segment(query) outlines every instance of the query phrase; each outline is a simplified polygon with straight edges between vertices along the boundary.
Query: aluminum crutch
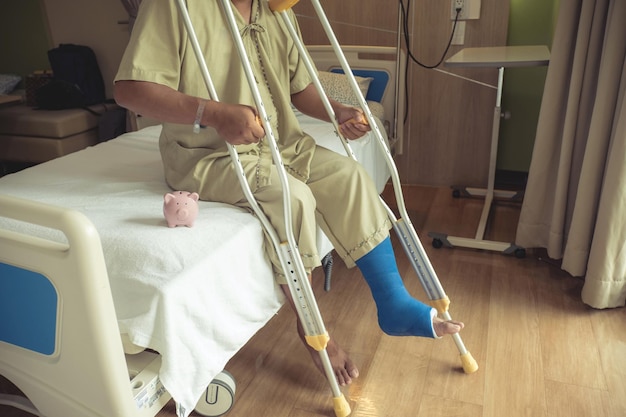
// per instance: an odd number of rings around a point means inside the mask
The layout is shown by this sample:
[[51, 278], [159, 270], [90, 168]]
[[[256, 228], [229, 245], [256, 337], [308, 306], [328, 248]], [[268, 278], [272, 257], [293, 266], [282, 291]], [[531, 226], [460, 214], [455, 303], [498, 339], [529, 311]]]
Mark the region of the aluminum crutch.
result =
[[[221, 0], [231, 34], [239, 55], [260, 116], [278, 173], [283, 191], [283, 203], [287, 242], [281, 242], [275, 230], [257, 203], [251, 191], [235, 147], [227, 143], [229, 153], [235, 167], [238, 178], [248, 202], [259, 219], [270, 238], [275, 248], [286, 276], [288, 285], [304, 330], [306, 342], [319, 353], [333, 396], [334, 410], [337, 417], [345, 417], [351, 413], [350, 407], [339, 387], [326, 348], [329, 339], [316, 300], [299, 253], [292, 229], [290, 195], [287, 176], [273, 132], [259, 91], [238, 29], [230, 0]], [[212, 100], [219, 101], [185, 4], [183, 0], [177, 0], [178, 8], [181, 14], [205, 83]]]
[[[397, 169], [390, 152], [376, 123], [365, 99], [359, 88], [355, 78], [323, 10], [318, 0], [311, 0], [320, 21], [344, 72], [347, 76], [352, 89], [357, 98], [369, 124], [377, 139], [380, 151], [384, 154], [386, 163], [390, 172], [396, 200], [401, 218], [397, 219], [393, 212], [381, 197], [381, 202], [385, 208], [406, 253], [409, 258], [432, 305], [445, 320], [452, 320], [449, 310], [450, 301], [443, 288], [407, 214]], [[357, 160], [348, 142], [340, 132], [334, 112], [317, 76], [317, 72], [311, 62], [301, 41], [286, 12], [290, 8], [300, 0], [269, 0], [271, 10], [280, 15], [293, 38], [325, 106], [337, 134], [341, 140], [348, 155]], [[459, 351], [463, 369], [465, 373], [472, 373], [478, 370], [478, 364], [466, 348], [459, 334], [451, 335]]]

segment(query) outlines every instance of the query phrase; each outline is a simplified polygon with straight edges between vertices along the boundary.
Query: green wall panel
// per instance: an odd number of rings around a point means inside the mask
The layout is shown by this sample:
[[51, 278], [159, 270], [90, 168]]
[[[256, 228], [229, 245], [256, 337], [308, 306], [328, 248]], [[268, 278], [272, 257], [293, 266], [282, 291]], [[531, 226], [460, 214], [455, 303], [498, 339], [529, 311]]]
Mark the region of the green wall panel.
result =
[[0, 73], [9, 73], [19, 75], [23, 77], [36, 70], [49, 68], [47, 52], [51, 47], [49, 31], [43, 5], [41, 0], [20, 0], [18, 1], [4, 1], [0, 15], [0, 56]]
[[[537, 67], [535, 68], [510, 68], [505, 70], [502, 104], [502, 110], [510, 113], [510, 119], [501, 119], [497, 167], [504, 170], [528, 172], [531, 159], [538, 118], [547, 71], [547, 67]], [[507, 45], [547, 45], [550, 49], [554, 30], [558, 0], [510, 0], [510, 13]]]

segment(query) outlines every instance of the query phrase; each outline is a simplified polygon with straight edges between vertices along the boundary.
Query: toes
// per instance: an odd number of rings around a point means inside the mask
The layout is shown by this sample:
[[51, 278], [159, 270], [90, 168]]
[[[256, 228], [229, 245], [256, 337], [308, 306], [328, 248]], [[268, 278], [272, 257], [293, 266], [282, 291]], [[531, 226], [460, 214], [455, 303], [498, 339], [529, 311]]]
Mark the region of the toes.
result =
[[345, 370], [346, 369], [339, 369], [335, 371], [335, 373], [337, 381], [340, 386], [344, 386], [351, 383], [352, 382], [350, 377]]
[[434, 323], [435, 331], [437, 336], [441, 336], [449, 334], [454, 334], [460, 332], [464, 327], [464, 323], [456, 321], [445, 321], [441, 320]]
[[359, 372], [357, 368], [350, 359], [344, 356], [344, 354], [337, 358], [341, 363], [337, 364], [335, 361], [334, 369], [338, 384], [342, 386], [348, 385], [352, 383], [353, 379], [355, 379], [359, 376]]
[[344, 366], [335, 369], [335, 374], [339, 385], [343, 386], [351, 384], [359, 375], [358, 369], [353, 365], [351, 361], [348, 360]]
[[[353, 380], [359, 376], [359, 371], [345, 351], [335, 343], [332, 338], [327, 345], [327, 352], [338, 384], [342, 386], [351, 384]], [[318, 352], [316, 351], [305, 342], [305, 346], [309, 351], [317, 368], [325, 375], [325, 372], [323, 364]]]
[[359, 373], [358, 368], [354, 364], [351, 359], [347, 358], [346, 360], [345, 369], [349, 377], [353, 378], [357, 378], [359, 377]]
[[464, 326], [463, 322], [449, 321], [445, 323], [445, 329], [444, 327], [446, 333], [451, 334], [458, 333]]

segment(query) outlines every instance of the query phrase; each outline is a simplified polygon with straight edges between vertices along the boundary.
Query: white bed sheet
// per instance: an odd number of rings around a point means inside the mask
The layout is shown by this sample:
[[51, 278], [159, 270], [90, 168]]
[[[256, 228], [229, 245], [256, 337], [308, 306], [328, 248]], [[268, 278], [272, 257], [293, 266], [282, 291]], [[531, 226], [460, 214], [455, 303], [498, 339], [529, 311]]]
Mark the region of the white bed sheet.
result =
[[[162, 356], [161, 381], [175, 400], [189, 410], [212, 379], [223, 369], [227, 362], [282, 306], [284, 298], [271, 273], [271, 267], [263, 249], [263, 234], [260, 222], [246, 211], [221, 203], [200, 202], [200, 212], [193, 227], [167, 228], [162, 212], [163, 195], [170, 190], [165, 183], [158, 148], [159, 126], [152, 126], [0, 179], [0, 193], [75, 209], [87, 215], [100, 234], [120, 330], [135, 344], [157, 350]], [[366, 137], [352, 143], [356, 157], [365, 164], [381, 190], [389, 177], [374, 149], [373, 139]], [[331, 125], [300, 115], [299, 119], [306, 131], [315, 136], [321, 145], [341, 153], [345, 152]], [[28, 233], [63, 242], [65, 238], [57, 231], [31, 225]], [[320, 231], [318, 246], [322, 255], [332, 250], [332, 246]], [[25, 226], [2, 218], [2, 228], [25, 230]]]

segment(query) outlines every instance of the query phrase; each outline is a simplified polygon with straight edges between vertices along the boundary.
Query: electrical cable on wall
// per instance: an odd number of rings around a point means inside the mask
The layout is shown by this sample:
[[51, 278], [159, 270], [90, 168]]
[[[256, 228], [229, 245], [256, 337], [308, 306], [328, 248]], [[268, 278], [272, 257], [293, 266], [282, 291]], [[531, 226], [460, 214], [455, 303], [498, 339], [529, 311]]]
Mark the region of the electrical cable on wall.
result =
[[[401, 23], [401, 29], [404, 37], [407, 54], [411, 61], [424, 68], [429, 69], [434, 69], [441, 65], [451, 45], [459, 18], [460, 9], [457, 9], [452, 29], [448, 43], [438, 62], [433, 65], [424, 64], [414, 56], [411, 50], [409, 38], [409, 30], [407, 17], [409, 13], [411, 4], [411, 0], [407, 0], [406, 8], [403, 0], [399, 0], [401, 17], [400, 21]], [[408, 72], [409, 60], [406, 60], [404, 69], [405, 73], [404, 81], [405, 97], [408, 97]], [[407, 106], [405, 106], [404, 112], [404, 122], [406, 123], [408, 112]]]
[[[443, 61], [450, 48], [456, 28], [461, 10], [457, 9], [452, 29], [448, 43], [440, 59], [436, 64], [432, 65], [425, 64], [421, 62], [415, 57], [411, 51], [409, 37], [408, 21], [407, 16], [410, 10], [411, 0], [407, 0], [406, 10], [405, 8], [403, 0], [399, 0], [401, 12], [402, 31], [403, 31], [407, 53], [411, 60], [420, 66], [427, 69], [433, 69], [439, 66]], [[407, 65], [408, 67], [408, 60]]]

